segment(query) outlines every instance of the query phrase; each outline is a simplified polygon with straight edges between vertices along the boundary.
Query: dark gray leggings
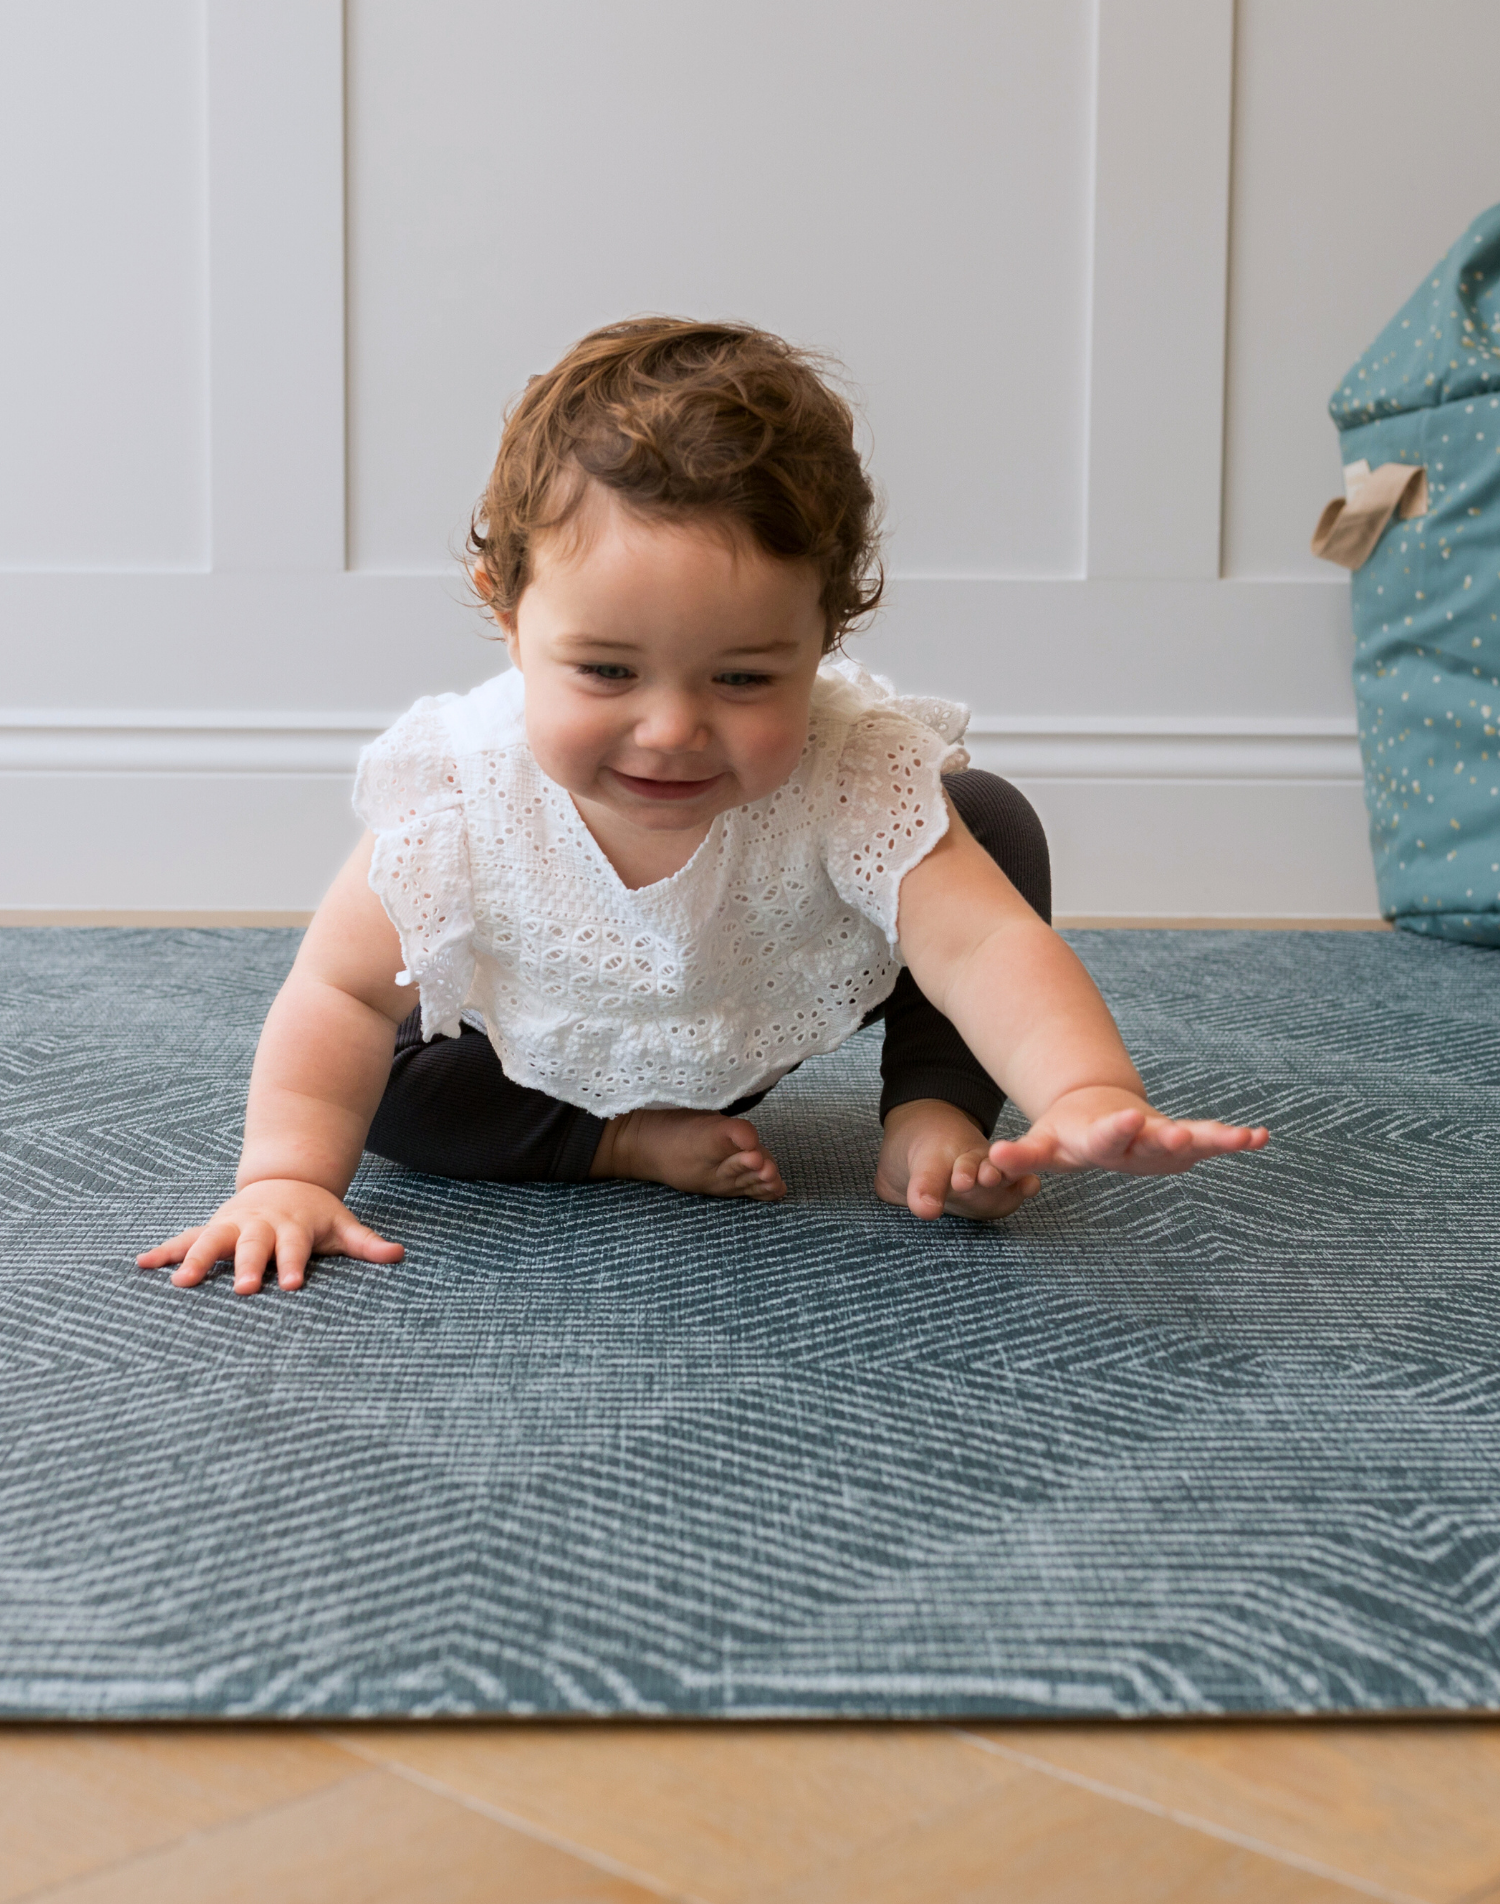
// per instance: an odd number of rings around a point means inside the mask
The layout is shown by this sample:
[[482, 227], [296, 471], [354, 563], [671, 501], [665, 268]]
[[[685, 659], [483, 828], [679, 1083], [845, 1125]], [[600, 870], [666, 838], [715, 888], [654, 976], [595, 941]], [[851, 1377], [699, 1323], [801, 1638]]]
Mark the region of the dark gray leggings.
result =
[[[500, 1181], [582, 1181], [587, 1179], [604, 1122], [590, 1113], [509, 1080], [487, 1037], [465, 1024], [459, 1037], [422, 1042], [418, 1010], [399, 1027], [390, 1077], [367, 1139], [367, 1149], [419, 1171], [453, 1178]], [[904, 967], [889, 998], [866, 1016], [865, 1024], [883, 1018], [881, 1118], [899, 1104], [922, 1098], [939, 1098], [965, 1111], [987, 1135], [992, 1131], [1004, 1096], [946, 1018], [930, 1005]], [[978, 769], [947, 776], [944, 787], [970, 830], [1038, 914], [1050, 922], [1050, 864], [1044, 830], [1026, 798], [1008, 782]], [[761, 1091], [728, 1108], [732, 1114], [748, 1110], [766, 1095]]]

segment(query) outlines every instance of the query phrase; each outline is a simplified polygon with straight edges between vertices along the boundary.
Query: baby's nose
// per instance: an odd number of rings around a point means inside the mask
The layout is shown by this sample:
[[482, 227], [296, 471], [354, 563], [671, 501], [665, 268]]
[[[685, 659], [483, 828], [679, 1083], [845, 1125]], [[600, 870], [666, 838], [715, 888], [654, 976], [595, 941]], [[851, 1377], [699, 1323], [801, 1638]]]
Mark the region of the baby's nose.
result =
[[635, 735], [637, 745], [647, 750], [661, 752], [699, 750], [707, 744], [708, 732], [702, 709], [695, 697], [687, 695], [663, 695], [653, 697], [637, 724]]

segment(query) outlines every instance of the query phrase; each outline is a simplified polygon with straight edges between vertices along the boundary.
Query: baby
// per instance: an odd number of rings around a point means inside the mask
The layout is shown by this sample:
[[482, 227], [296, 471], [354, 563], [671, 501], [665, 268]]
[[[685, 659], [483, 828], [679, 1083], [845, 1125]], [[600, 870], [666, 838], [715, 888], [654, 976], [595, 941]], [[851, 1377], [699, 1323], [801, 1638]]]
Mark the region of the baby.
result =
[[[1007, 1216], [1053, 1171], [1180, 1172], [1206, 1157], [1264, 1146], [1267, 1130], [1167, 1118], [1151, 1106], [1102, 998], [1050, 924], [1046, 844], [1029, 805], [1003, 781], [965, 768], [962, 707], [900, 696], [833, 653], [881, 597], [874, 496], [855, 449], [852, 413], [801, 352], [753, 328], [648, 318], [594, 331], [514, 403], [470, 542], [473, 583], [504, 635], [513, 668], [470, 693], [421, 700], [361, 756], [354, 806], [370, 828], [320, 906], [264, 1028], [253, 1067], [237, 1192], [210, 1219], [137, 1258], [191, 1286], [232, 1256], [236, 1292], [255, 1293], [273, 1260], [281, 1288], [296, 1289], [317, 1252], [392, 1263], [403, 1250], [360, 1223], [342, 1200], [365, 1148], [438, 1175], [511, 1181], [637, 1178], [700, 1194], [776, 1200], [786, 1184], [746, 1114], [795, 1065], [883, 1017], [883, 1137], [873, 1189], [919, 1218]], [[1019, 1141], [989, 1141], [1005, 1093], [1031, 1121]]]

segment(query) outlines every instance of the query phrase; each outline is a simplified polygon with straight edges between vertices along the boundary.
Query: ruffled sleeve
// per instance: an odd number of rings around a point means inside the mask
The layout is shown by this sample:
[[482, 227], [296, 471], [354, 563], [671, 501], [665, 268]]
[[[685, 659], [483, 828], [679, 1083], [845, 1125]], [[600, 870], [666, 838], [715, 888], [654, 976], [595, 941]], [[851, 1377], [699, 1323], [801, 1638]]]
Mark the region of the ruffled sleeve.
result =
[[949, 828], [941, 775], [967, 767], [969, 756], [960, 743], [967, 724], [967, 709], [948, 701], [897, 696], [884, 681], [847, 662], [836, 669], [842, 679], [837, 698], [849, 717], [829, 791], [825, 835], [826, 867], [838, 894], [881, 929], [895, 950], [901, 880], [931, 851]]
[[424, 1040], [440, 1033], [456, 1037], [474, 973], [472, 886], [460, 773], [444, 706], [457, 696], [421, 699], [400, 720], [361, 752], [356, 772], [354, 810], [377, 836], [368, 880], [399, 934], [406, 969], [396, 981], [418, 987]]

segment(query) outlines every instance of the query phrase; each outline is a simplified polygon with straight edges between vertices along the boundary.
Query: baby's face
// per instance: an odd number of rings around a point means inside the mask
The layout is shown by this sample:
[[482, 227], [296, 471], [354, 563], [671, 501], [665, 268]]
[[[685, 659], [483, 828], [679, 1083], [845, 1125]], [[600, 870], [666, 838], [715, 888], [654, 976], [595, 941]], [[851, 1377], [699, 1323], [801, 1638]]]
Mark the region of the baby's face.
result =
[[666, 524], [641, 521], [594, 485], [582, 511], [581, 538], [549, 536], [535, 552], [534, 574], [505, 630], [512, 659], [525, 675], [527, 739], [541, 768], [587, 809], [603, 807], [618, 824], [654, 832], [703, 831], [717, 813], [762, 798], [790, 777], [803, 748], [825, 627], [818, 575], [812, 563], [775, 560], [744, 539], [704, 523]]

